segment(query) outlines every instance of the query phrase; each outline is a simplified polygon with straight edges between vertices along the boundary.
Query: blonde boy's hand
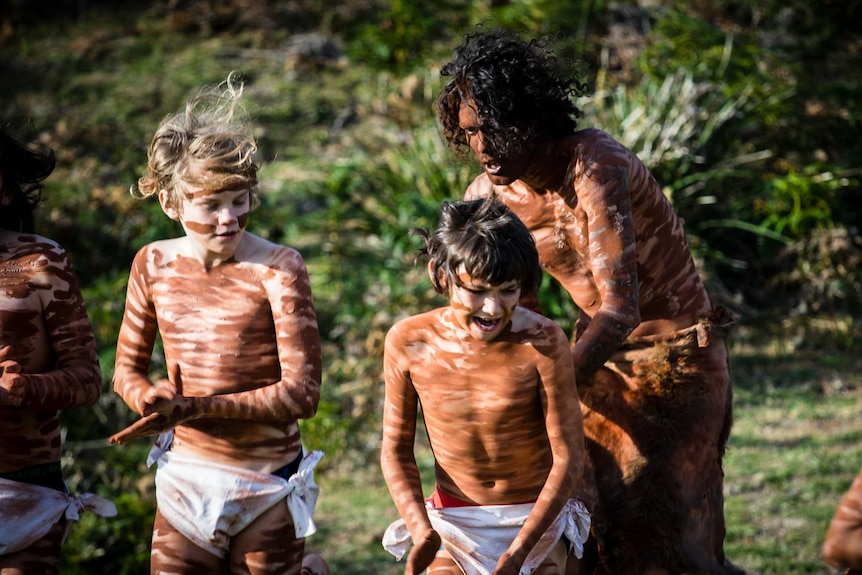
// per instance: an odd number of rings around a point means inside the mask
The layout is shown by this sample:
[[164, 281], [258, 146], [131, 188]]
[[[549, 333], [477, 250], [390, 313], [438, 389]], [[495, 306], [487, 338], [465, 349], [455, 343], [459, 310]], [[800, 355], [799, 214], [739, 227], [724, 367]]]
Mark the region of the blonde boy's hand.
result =
[[24, 397], [26, 380], [22, 375], [21, 365], [16, 360], [6, 359], [11, 355], [12, 347], [8, 345], [0, 349], [0, 404], [6, 405], [21, 406]]
[[141, 418], [109, 438], [110, 444], [123, 444], [138, 439], [159, 434], [173, 427], [173, 424], [168, 423], [166, 419], [157, 413], [155, 413]]
[[140, 396], [139, 403], [139, 409], [142, 414], [142, 418], [110, 437], [110, 443], [117, 443], [122, 444], [137, 439], [162, 433], [186, 421], [193, 419], [195, 415], [192, 400], [181, 395], [178, 391], [181, 386], [179, 368], [177, 367], [172, 371], [173, 379], [162, 379]]
[[185, 400], [179, 393], [175, 384], [168, 379], [159, 379], [156, 384], [140, 396], [138, 408], [141, 414], [145, 417], [154, 414], [160, 414], [169, 415], [180, 404]]

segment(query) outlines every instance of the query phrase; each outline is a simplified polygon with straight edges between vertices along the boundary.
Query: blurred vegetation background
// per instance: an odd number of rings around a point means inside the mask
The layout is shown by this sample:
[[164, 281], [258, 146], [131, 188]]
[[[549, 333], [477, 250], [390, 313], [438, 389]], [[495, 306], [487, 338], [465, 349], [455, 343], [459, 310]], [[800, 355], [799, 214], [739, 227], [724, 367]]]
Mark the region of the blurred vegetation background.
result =
[[[64, 573], [146, 573], [154, 500], [152, 474], [144, 465], [148, 443], [109, 447], [105, 438], [131, 421], [132, 414], [110, 389], [114, 351], [131, 259], [146, 242], [182, 233], [153, 202], [134, 200], [127, 191], [144, 169], [148, 142], [159, 121], [205, 84], [218, 83], [238, 69], [247, 83], [247, 104], [255, 119], [262, 160], [262, 206], [250, 217], [250, 231], [301, 250], [310, 269], [324, 347], [324, 395], [318, 416], [302, 423], [306, 445], [328, 453], [319, 467], [320, 531], [307, 545], [325, 554], [338, 575], [403, 571], [380, 547], [381, 532], [396, 515], [377, 467], [382, 391], [380, 368], [384, 333], [397, 318], [442, 304], [413, 262], [412, 226], [435, 226], [440, 200], [459, 198], [477, 167], [456, 159], [440, 139], [431, 108], [442, 83], [438, 68], [475, 23], [506, 24], [531, 36], [552, 35], [567, 52], [578, 56], [593, 94], [582, 102], [587, 114], [581, 125], [601, 127], [632, 148], [651, 168], [686, 225], [697, 261], [713, 298], [741, 318], [733, 347], [737, 421], [727, 459], [728, 552], [751, 573], [829, 573], [818, 557], [823, 532], [839, 497], [862, 464], [859, 372], [862, 245], [859, 234], [862, 167], [862, 2], [855, 0], [702, 0], [342, 0], [0, 0], [0, 118], [31, 124], [31, 134], [57, 151], [58, 167], [46, 184], [37, 230], [66, 246], [79, 273], [98, 340], [106, 387], [97, 407], [64, 412], [64, 472], [73, 491], [94, 491], [115, 500], [121, 514], [110, 521], [84, 516], [67, 543]], [[553, 281], [546, 280], [541, 297], [545, 310], [570, 333], [577, 312]], [[427, 472], [431, 458], [420, 444], [420, 462]], [[154, 376], [164, 371], [158, 354], [153, 363]]]

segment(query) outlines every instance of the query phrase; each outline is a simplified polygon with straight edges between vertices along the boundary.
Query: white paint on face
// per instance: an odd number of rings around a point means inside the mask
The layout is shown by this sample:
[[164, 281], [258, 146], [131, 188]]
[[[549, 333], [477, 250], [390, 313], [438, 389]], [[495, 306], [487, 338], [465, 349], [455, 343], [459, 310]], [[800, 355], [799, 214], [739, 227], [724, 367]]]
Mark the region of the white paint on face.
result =
[[514, 280], [501, 284], [493, 285], [471, 277], [460, 269], [459, 278], [461, 285], [453, 285], [449, 287], [450, 305], [453, 309], [457, 323], [473, 337], [482, 341], [493, 341], [509, 323], [520, 298], [521, 290], [519, 282]]
[[212, 190], [185, 184], [180, 197], [179, 209], [173, 209], [166, 205], [168, 192], [163, 189], [159, 196], [163, 208], [168, 216], [180, 222], [190, 242], [190, 246], [194, 254], [204, 263], [215, 265], [233, 257], [239, 246], [244, 233], [250, 208], [250, 190], [246, 187], [238, 189], [220, 190]]

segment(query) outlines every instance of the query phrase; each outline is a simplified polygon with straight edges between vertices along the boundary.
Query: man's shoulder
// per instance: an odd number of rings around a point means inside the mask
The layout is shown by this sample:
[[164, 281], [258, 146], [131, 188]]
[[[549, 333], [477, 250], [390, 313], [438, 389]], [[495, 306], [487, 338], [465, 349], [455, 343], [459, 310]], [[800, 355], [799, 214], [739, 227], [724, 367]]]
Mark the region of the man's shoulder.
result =
[[597, 128], [589, 127], [575, 132], [572, 136], [574, 143], [573, 148], [578, 156], [591, 159], [589, 163], [600, 162], [604, 159], [612, 157], [623, 158], [627, 161], [638, 161], [636, 154], [613, 136], [607, 132]]
[[610, 147], [611, 148], [626, 148], [623, 144], [608, 132], [594, 127], [588, 127], [576, 131], [572, 136], [578, 148], [585, 148], [583, 149]]
[[496, 191], [496, 186], [491, 182], [486, 173], [483, 171], [478, 175], [476, 176], [466, 189], [464, 197], [465, 200], [473, 200], [487, 197]]

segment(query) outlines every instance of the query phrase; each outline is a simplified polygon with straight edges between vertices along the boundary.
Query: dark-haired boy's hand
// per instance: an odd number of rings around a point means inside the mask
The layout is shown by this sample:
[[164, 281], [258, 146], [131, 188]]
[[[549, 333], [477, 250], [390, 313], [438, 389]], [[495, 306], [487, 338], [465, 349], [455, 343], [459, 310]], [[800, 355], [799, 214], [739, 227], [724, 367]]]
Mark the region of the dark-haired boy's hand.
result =
[[426, 533], [422, 542], [413, 546], [408, 555], [405, 570], [405, 575], [418, 575], [424, 572], [432, 562], [437, 552], [440, 548], [441, 542], [440, 536], [435, 530], [431, 529]]

